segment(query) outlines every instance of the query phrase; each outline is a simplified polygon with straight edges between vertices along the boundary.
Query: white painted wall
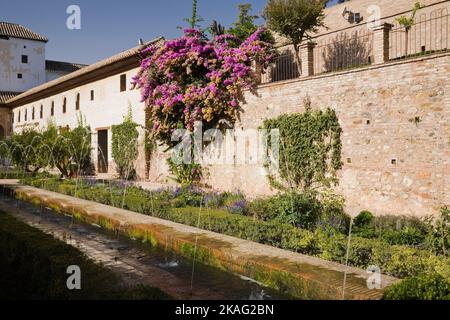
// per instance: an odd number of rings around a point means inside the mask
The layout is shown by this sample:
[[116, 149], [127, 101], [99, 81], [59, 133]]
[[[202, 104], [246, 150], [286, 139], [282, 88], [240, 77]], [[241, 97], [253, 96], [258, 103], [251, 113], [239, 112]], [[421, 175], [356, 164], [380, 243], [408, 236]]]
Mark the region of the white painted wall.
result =
[[[86, 124], [90, 126], [92, 134], [92, 148], [93, 146], [92, 158], [93, 162], [97, 165], [97, 130], [107, 128], [108, 130], [108, 145], [109, 173], [114, 175], [114, 165], [111, 150], [111, 126], [122, 123], [124, 118], [127, 114], [130, 105], [132, 112], [134, 121], [140, 125], [145, 126], [145, 116], [144, 103], [140, 103], [140, 94], [139, 90], [130, 90], [131, 85], [127, 84], [128, 91], [120, 92], [120, 74], [127, 74], [127, 83], [130, 83], [132, 76], [137, 74], [139, 68], [135, 68], [126, 72], [114, 75], [104, 79], [93, 82], [59, 94], [18, 107], [13, 110], [14, 120], [13, 128], [14, 132], [19, 132], [25, 128], [30, 126], [42, 130], [46, 128], [51, 121], [60, 127], [68, 126], [72, 128], [77, 126], [77, 120], [81, 117], [85, 120]], [[141, 153], [137, 170], [140, 177], [144, 175], [143, 169], [144, 164], [142, 158], [145, 156]], [[76, 112], [76, 96], [80, 92], [80, 110]], [[144, 131], [140, 129], [140, 146], [143, 147], [144, 139]], [[63, 113], [63, 101], [65, 97], [67, 101], [66, 114]], [[94, 89], [95, 101], [90, 101], [90, 91]], [[54, 101], [55, 111], [53, 118], [51, 115], [51, 109], [52, 101]], [[40, 106], [43, 105], [43, 118], [40, 120]], [[33, 106], [35, 109], [35, 120], [32, 119], [32, 114]], [[18, 114], [20, 110], [22, 120], [18, 123]], [[27, 121], [24, 121], [26, 109], [28, 114]]]
[[[4, 91], [23, 92], [41, 84], [45, 83], [46, 79], [45, 66], [45, 42], [13, 38], [8, 39], [10, 40], [0, 39], [0, 91]], [[28, 55], [28, 63], [24, 64], [21, 59], [22, 55]], [[17, 77], [18, 73], [22, 73], [22, 80]]]

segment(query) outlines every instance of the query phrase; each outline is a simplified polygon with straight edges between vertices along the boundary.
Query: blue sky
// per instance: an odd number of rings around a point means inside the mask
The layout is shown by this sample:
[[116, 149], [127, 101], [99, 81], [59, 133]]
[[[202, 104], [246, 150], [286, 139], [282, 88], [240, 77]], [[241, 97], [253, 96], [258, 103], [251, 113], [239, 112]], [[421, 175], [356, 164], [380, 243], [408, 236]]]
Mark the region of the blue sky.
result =
[[[167, 38], [172, 38], [181, 34], [177, 26], [186, 24], [181, 20], [191, 15], [191, 0], [126, 0], [122, 1], [106, 0], [0, 0], [0, 21], [19, 23], [49, 38], [46, 48], [47, 59], [67, 61], [89, 64], [135, 46], [138, 44], [138, 39], [150, 40], [162, 35]], [[251, 3], [256, 15], [261, 12], [267, 0], [199, 0], [199, 14], [204, 18], [206, 27], [214, 18], [228, 27], [235, 20], [238, 14], [237, 5], [244, 2]], [[81, 30], [69, 30], [66, 26], [67, 17], [66, 10], [69, 5], [78, 5], [81, 9]]]

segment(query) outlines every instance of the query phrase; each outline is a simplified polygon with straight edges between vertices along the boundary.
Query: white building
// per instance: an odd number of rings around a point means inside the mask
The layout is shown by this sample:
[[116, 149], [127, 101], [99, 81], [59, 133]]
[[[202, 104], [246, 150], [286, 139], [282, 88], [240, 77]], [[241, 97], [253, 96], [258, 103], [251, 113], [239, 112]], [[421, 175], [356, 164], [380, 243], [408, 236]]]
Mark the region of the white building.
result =
[[11, 133], [11, 116], [10, 107], [6, 105], [6, 102], [15, 96], [28, 90], [35, 87], [84, 67], [84, 65], [48, 60], [45, 59], [45, 46], [48, 41], [46, 37], [34, 32], [27, 28], [18, 24], [4, 22], [0, 22], [0, 138]]
[[[145, 127], [145, 105], [141, 101], [139, 90], [131, 90], [131, 78], [137, 74], [140, 63], [139, 53], [143, 46], [138, 46], [48, 82], [35, 87], [8, 100], [8, 106], [12, 108], [13, 122], [13, 132], [19, 132], [25, 128], [32, 127], [39, 130], [47, 127], [50, 122], [60, 127], [76, 127], [78, 119], [82, 118], [92, 131], [93, 162], [98, 173], [115, 174], [115, 168], [111, 153], [111, 126], [122, 123], [130, 108], [132, 112], [134, 121], [140, 125]], [[136, 170], [139, 178], [145, 178], [145, 157], [144, 152], [140, 152]], [[140, 147], [143, 148], [144, 132], [141, 128]], [[157, 39], [144, 45], [146, 46], [161, 39]]]

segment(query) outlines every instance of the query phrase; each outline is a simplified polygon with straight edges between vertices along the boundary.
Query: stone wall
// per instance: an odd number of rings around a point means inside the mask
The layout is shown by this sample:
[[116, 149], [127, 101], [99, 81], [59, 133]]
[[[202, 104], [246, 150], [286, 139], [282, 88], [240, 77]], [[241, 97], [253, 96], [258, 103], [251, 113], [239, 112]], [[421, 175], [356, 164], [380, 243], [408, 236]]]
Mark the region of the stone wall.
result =
[[[260, 86], [257, 96], [250, 93], [246, 94], [246, 104], [237, 127], [257, 129], [265, 118], [272, 118], [284, 113], [303, 112], [303, 98], [310, 97], [313, 107], [320, 108], [330, 107], [336, 110], [343, 130], [343, 169], [340, 173], [340, 184], [337, 190], [346, 197], [348, 213], [355, 214], [362, 210], [370, 210], [377, 214], [403, 214], [421, 216], [435, 213], [444, 204], [450, 205], [450, 193], [448, 187], [450, 183], [450, 53], [368, 67], [361, 69]], [[207, 168], [206, 183], [220, 190], [240, 190], [252, 197], [267, 195], [276, 192], [269, 187], [263, 166], [249, 164], [235, 165], [214, 165]], [[149, 180], [156, 182], [167, 182], [166, 157], [160, 151], [153, 156]]]

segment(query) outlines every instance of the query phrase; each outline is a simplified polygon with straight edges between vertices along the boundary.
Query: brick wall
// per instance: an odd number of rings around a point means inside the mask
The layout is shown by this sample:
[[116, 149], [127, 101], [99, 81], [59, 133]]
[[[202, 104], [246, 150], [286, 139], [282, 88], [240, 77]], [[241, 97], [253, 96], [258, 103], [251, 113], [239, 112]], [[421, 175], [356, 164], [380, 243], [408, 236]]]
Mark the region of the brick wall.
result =
[[[245, 97], [247, 101], [237, 127], [258, 128], [265, 118], [272, 118], [284, 113], [303, 112], [303, 99], [309, 96], [315, 108], [333, 107], [337, 112], [343, 129], [343, 157], [344, 167], [340, 174], [340, 186], [336, 189], [346, 197], [348, 213], [355, 214], [362, 210], [370, 210], [377, 214], [404, 214], [422, 216], [435, 213], [444, 204], [450, 205], [450, 106], [450, 53], [369, 67], [362, 69], [260, 86], [257, 96], [247, 92]], [[276, 192], [269, 187], [263, 166], [244, 165], [214, 165], [207, 168], [205, 182], [219, 190], [240, 190], [252, 197], [271, 194]], [[167, 182], [166, 156], [159, 151], [152, 159], [150, 181]]]

